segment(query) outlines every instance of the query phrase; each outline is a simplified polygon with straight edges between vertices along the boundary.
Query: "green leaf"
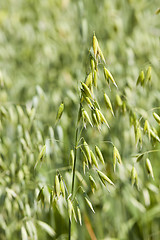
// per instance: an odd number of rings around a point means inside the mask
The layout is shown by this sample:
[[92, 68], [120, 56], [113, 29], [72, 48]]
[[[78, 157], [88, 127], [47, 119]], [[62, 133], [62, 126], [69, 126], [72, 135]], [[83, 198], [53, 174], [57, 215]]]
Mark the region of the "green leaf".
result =
[[80, 208], [77, 206], [77, 210], [78, 218], [80, 225], [82, 225], [82, 221]]
[[22, 224], [21, 231], [22, 240], [28, 240], [28, 237], [27, 232], [24, 226]]
[[41, 150], [38, 157], [36, 164], [35, 163], [34, 170], [39, 162], [40, 161], [42, 161], [46, 153], [46, 145], [44, 145]]
[[36, 220], [38, 221], [36, 221], [39, 226], [52, 237], [55, 236], [55, 232], [53, 228], [46, 223], [42, 221]]
[[68, 199], [68, 213], [70, 221], [72, 221], [72, 215], [73, 207], [72, 203], [70, 199]]
[[95, 146], [95, 151], [98, 158], [102, 163], [103, 165], [105, 163], [104, 160], [103, 156], [98, 146]]
[[112, 75], [109, 70], [105, 67], [104, 68], [104, 72], [105, 78], [107, 81], [108, 83], [110, 79], [111, 80], [113, 84], [114, 84], [117, 89], [118, 87]]
[[152, 166], [150, 161], [147, 157], [145, 164], [146, 162], [146, 168], [148, 173], [148, 175], [149, 173], [154, 180], [154, 176]]
[[158, 123], [159, 125], [160, 123], [160, 117], [157, 113], [153, 112], [153, 116]]
[[94, 209], [93, 208], [92, 204], [88, 198], [86, 196], [85, 199], [87, 203], [91, 210], [95, 213]]
[[38, 193], [37, 201], [38, 201], [42, 200], [40, 201], [44, 202], [44, 196], [43, 191], [44, 187], [43, 186], [40, 190], [39, 195]]
[[97, 170], [99, 176], [103, 183], [103, 185], [105, 181], [114, 186], [115, 186], [114, 183], [110, 180], [111, 179], [107, 177], [104, 173], [99, 170]]
[[64, 103], [62, 102], [59, 107], [56, 118], [56, 123], [60, 120], [64, 110]]

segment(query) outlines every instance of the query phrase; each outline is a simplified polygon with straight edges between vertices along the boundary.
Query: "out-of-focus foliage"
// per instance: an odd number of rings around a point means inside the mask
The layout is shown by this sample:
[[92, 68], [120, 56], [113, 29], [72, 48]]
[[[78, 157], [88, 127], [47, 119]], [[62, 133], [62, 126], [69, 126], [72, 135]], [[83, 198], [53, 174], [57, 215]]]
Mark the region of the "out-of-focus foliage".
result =
[[[104, 108], [111, 130], [103, 127], [101, 133], [88, 126], [86, 132], [87, 141], [92, 147], [96, 144], [101, 147], [106, 163], [106, 169], [117, 187], [109, 193], [106, 188], [102, 187], [95, 175], [97, 190], [92, 193], [88, 176], [83, 176], [82, 163], [78, 161], [78, 170], [81, 174], [77, 175], [77, 181], [82, 182], [95, 210], [95, 214], [91, 212], [81, 196], [81, 192], [76, 193], [80, 204], [83, 225], [80, 226], [73, 221], [72, 235], [74, 239], [94, 239], [94, 235], [99, 239], [149, 239], [158, 240], [160, 236], [160, 204], [159, 181], [160, 177], [159, 164], [159, 142], [149, 138], [142, 128], [147, 120], [156, 136], [160, 136], [160, 129], [152, 114], [154, 112], [160, 115], [160, 86], [159, 82], [160, 70], [160, 56], [159, 52], [160, 42], [160, 15], [155, 13], [159, 6], [159, 1], [135, 0], [112, 1], [104, 0], [100, 1], [92, 0], [85, 1], [57, 0], [5, 0], [1, 0], [0, 5], [0, 239], [4, 240], [29, 239], [67, 239], [68, 223], [68, 214], [62, 199], [50, 205], [50, 194], [53, 188], [57, 168], [66, 180], [66, 184], [71, 185], [71, 169], [69, 161], [70, 149], [74, 148], [75, 127], [78, 108], [80, 83], [89, 72], [89, 51], [94, 30], [105, 57], [107, 65], [118, 85], [118, 91], [111, 87], [111, 92], [103, 80], [103, 69], [99, 72], [98, 79], [99, 101]], [[120, 152], [123, 164], [113, 172], [113, 146], [104, 141], [112, 141]], [[135, 117], [139, 120], [143, 142], [136, 147], [134, 129], [131, 124]], [[144, 71], [145, 76], [149, 66], [151, 66], [151, 82], [136, 85], [140, 72]], [[103, 98], [104, 90], [111, 100], [115, 114], [114, 119], [106, 108]], [[65, 106], [62, 118], [55, 126], [57, 110], [62, 101]], [[145, 163], [146, 158], [149, 158], [153, 168], [154, 180], [148, 176]], [[138, 187], [131, 185], [131, 172], [134, 165], [137, 172], [138, 180]], [[138, 154], [146, 152], [140, 161], [136, 162]], [[131, 110], [129, 115], [125, 110], [125, 102]], [[45, 152], [43, 157], [39, 155], [45, 144]]]

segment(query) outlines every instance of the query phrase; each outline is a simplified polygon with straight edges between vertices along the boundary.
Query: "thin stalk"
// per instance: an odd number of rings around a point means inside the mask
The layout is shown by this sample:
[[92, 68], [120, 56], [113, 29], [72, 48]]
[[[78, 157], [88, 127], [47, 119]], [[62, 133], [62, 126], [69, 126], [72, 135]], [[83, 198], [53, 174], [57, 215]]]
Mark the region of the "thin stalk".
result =
[[72, 180], [72, 188], [71, 193], [73, 197], [74, 188], [75, 176], [76, 165], [77, 153], [78, 138], [78, 128], [77, 126], [76, 133], [75, 142], [74, 157], [73, 173]]
[[[75, 137], [75, 141], [74, 156], [74, 162], [73, 169], [72, 173], [73, 171], [72, 180], [72, 185], [71, 194], [72, 200], [73, 198], [74, 189], [75, 179], [76, 166], [77, 154], [78, 138], [78, 119], [77, 122]], [[71, 240], [71, 221], [69, 217], [69, 226], [68, 239]], [[78, 112], [79, 114], [79, 111]]]

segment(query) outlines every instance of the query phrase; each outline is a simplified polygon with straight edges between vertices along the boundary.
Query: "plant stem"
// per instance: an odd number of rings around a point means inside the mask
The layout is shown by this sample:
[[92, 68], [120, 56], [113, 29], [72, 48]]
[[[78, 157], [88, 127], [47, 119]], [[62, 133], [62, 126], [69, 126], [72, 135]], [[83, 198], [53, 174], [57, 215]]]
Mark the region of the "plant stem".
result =
[[78, 128], [77, 126], [76, 133], [75, 142], [74, 157], [73, 173], [72, 180], [72, 191], [71, 192], [73, 198], [74, 187], [75, 177], [76, 164], [77, 154], [78, 137]]
[[[74, 156], [74, 162], [73, 169], [72, 173], [73, 171], [72, 180], [72, 185], [71, 194], [72, 200], [73, 198], [74, 189], [75, 177], [76, 166], [77, 154], [78, 138], [78, 119], [77, 122], [75, 137], [75, 141]], [[69, 233], [68, 237], [69, 235], [68, 239], [71, 240], [71, 221], [69, 217], [69, 230], [68, 235]]]

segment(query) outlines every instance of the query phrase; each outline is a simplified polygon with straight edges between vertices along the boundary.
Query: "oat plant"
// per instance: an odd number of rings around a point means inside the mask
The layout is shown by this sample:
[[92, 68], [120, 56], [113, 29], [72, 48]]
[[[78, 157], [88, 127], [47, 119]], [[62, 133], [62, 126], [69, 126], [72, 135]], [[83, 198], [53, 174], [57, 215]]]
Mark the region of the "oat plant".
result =
[[[103, 68], [104, 74], [104, 79], [109, 87], [112, 83], [117, 89], [117, 85], [112, 75], [106, 66], [105, 58], [94, 33], [93, 38], [93, 45], [89, 52], [90, 68], [90, 73], [86, 77], [85, 81], [81, 83], [80, 90], [79, 107], [76, 126], [75, 137], [75, 144], [73, 149], [70, 154], [72, 161], [73, 165], [72, 172], [72, 184], [71, 191], [67, 198], [68, 206], [69, 222], [68, 239], [71, 240], [72, 213], [76, 221], [76, 216], [75, 209], [77, 209], [78, 220], [80, 224], [82, 223], [81, 216], [81, 212], [76, 198], [75, 187], [76, 170], [77, 156], [78, 149], [83, 155], [83, 159], [81, 163], [80, 163], [83, 167], [83, 174], [86, 175], [86, 169], [89, 174], [89, 179], [91, 186], [92, 190], [96, 189], [96, 182], [94, 178], [90, 173], [91, 168], [96, 172], [99, 178], [104, 185], [109, 184], [113, 186], [115, 185], [110, 178], [104, 173], [100, 169], [99, 164], [105, 165], [105, 161], [102, 153], [99, 147], [95, 144], [95, 151], [93, 152], [90, 147], [90, 143], [86, 141], [85, 137], [83, 135], [83, 130], [87, 131], [88, 127], [95, 128], [100, 132], [102, 124], [105, 124], [107, 128], [110, 128], [109, 124], [105, 116], [102, 112], [97, 97], [99, 89], [98, 90], [99, 72], [99, 64]], [[104, 101], [106, 105], [114, 116], [112, 105], [110, 99], [104, 91]], [[85, 200], [89, 207], [94, 213], [94, 209], [91, 202], [84, 189], [80, 186], [82, 192]], [[117, 159], [120, 164], [121, 162], [121, 158], [119, 153], [116, 147], [114, 147], [114, 169]]]
[[[74, 148], [70, 150], [70, 168], [72, 171], [71, 187], [67, 182], [60, 169], [56, 171], [54, 186], [49, 188], [50, 196], [50, 205], [57, 204], [59, 199], [63, 202], [67, 209], [69, 222], [68, 229], [68, 239], [71, 240], [72, 236], [71, 232], [73, 219], [81, 225], [82, 224], [81, 207], [77, 195], [79, 192], [83, 197], [85, 202], [94, 214], [94, 207], [83, 185], [83, 181], [87, 178], [93, 193], [97, 188], [97, 178], [105, 186], [108, 191], [116, 187], [112, 177], [117, 168], [122, 162], [121, 154], [116, 146], [112, 141], [104, 140], [103, 142], [110, 145], [112, 148], [112, 164], [113, 174], [111, 175], [106, 169], [107, 163], [101, 147], [95, 142], [93, 147], [93, 140], [89, 141], [87, 138], [87, 130], [93, 130], [99, 132], [103, 131], [104, 127], [111, 131], [110, 122], [115, 117], [115, 113], [112, 102], [108, 96], [111, 91], [112, 95], [112, 88], [115, 88], [114, 93], [116, 92], [115, 97], [115, 107], [122, 114], [128, 113], [129, 116], [130, 126], [133, 126], [135, 135], [135, 144], [139, 152], [134, 156], [136, 160], [130, 171], [130, 177], [132, 186], [135, 185], [139, 190], [138, 174], [136, 168], [136, 164], [139, 164], [140, 160], [145, 157], [145, 162], [146, 170], [150, 176], [154, 179], [153, 169], [150, 161], [147, 155], [157, 150], [142, 152], [143, 139], [143, 135], [147, 134], [149, 140], [153, 141], [153, 145], [155, 141], [160, 142], [158, 135], [155, 129], [151, 127], [147, 119], [146, 119], [135, 111], [129, 104], [124, 96], [120, 93], [116, 82], [106, 63], [105, 58], [95, 35], [94, 33], [93, 38], [93, 44], [89, 52], [89, 72], [84, 80], [79, 83], [79, 99], [75, 131]], [[151, 67], [149, 66], [145, 74], [141, 71], [137, 80], [137, 85], [144, 86], [151, 83]], [[65, 107], [65, 103], [61, 103], [58, 110], [56, 119], [55, 128], [62, 116]], [[44, 145], [40, 152], [39, 157], [35, 166], [45, 157], [46, 147]], [[43, 187], [40, 190], [37, 200], [44, 202]], [[105, 111], [103, 113], [104, 105], [108, 110], [111, 116], [108, 122]], [[153, 112], [153, 116], [159, 125], [160, 123], [160, 118], [157, 113]], [[103, 95], [103, 106], [101, 107], [98, 100], [99, 95]], [[99, 86], [102, 81], [104, 82], [106, 87], [102, 91]], [[76, 184], [76, 176], [79, 182], [78, 187]], [[103, 78], [101, 73], [101, 72], [103, 72]]]

